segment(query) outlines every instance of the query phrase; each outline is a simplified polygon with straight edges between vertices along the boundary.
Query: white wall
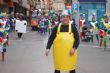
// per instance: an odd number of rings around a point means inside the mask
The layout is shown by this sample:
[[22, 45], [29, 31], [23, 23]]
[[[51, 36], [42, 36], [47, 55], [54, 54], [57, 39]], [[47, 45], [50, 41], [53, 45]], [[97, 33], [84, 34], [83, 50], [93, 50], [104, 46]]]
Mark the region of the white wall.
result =
[[22, 6], [28, 9], [30, 8], [30, 7], [27, 0], [22, 0], [23, 2]]
[[[29, 6], [27, 0], [22, 0], [23, 2], [22, 6], [28, 9], [31, 7]], [[11, 0], [14, 2], [18, 3], [18, 0]]]
[[110, 14], [110, 0], [107, 0], [107, 5], [106, 6], [107, 12], [109, 12]]

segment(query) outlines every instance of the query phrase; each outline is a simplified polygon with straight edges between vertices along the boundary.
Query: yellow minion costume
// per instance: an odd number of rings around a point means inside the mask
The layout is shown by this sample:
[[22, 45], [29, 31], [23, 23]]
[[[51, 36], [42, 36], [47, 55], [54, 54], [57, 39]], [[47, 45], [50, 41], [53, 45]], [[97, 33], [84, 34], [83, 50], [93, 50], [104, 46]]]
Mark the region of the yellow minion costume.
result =
[[75, 50], [75, 52], [73, 56], [70, 56], [70, 52], [73, 46], [74, 40], [76, 40], [72, 37], [75, 35], [71, 32], [71, 24], [69, 24], [69, 32], [60, 32], [61, 23], [60, 25], [59, 23], [57, 34], [55, 39], [54, 42], [53, 47], [54, 45], [53, 53], [54, 61], [55, 69], [58, 70], [67, 71], [71, 70], [76, 69], [77, 54], [77, 50]]
[[[71, 73], [75, 73], [76, 66], [77, 60], [77, 49], [79, 45], [79, 34], [76, 27], [75, 28], [75, 24], [70, 24], [69, 21], [64, 24], [64, 22], [61, 23], [53, 28], [53, 30], [48, 40], [47, 47], [45, 48], [50, 49], [53, 43], [53, 56], [55, 71], [55, 73], [60, 73], [60, 71], [70, 71]], [[62, 17], [63, 22], [64, 20], [63, 19], [67, 19], [68, 21], [69, 17], [69, 14], [68, 16], [67, 11], [65, 12], [66, 11], [62, 12], [62, 15], [65, 17]], [[74, 53], [71, 57], [70, 53], [73, 48], [74, 51]]]

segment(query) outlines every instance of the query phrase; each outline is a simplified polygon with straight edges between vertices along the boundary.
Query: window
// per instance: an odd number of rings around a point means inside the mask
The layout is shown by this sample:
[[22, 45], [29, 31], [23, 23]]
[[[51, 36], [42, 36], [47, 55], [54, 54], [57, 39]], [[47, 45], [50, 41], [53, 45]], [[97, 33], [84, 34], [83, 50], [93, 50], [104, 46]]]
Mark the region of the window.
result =
[[37, 1], [40, 2], [40, 0]]
[[11, 2], [11, 0], [2, 0], [5, 2]]

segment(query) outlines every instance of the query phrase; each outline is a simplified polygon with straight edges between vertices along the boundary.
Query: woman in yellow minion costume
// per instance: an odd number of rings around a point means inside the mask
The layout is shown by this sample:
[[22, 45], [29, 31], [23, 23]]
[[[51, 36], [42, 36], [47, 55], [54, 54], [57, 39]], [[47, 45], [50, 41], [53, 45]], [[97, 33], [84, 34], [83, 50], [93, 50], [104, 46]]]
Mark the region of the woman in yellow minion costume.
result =
[[53, 56], [54, 62], [55, 72], [53, 73], [60, 73], [62, 71], [69, 71], [71, 73], [77, 73], [75, 72], [77, 60], [77, 50], [79, 43], [79, 35], [77, 29], [74, 25], [75, 24], [71, 24], [69, 23], [70, 19], [69, 16], [70, 18], [69, 12], [68, 14], [68, 10], [63, 10], [62, 15], [62, 21], [58, 26], [54, 27], [54, 28], [48, 40], [47, 46], [46, 49], [46, 55], [47, 57], [50, 51], [51, 46], [53, 43]]

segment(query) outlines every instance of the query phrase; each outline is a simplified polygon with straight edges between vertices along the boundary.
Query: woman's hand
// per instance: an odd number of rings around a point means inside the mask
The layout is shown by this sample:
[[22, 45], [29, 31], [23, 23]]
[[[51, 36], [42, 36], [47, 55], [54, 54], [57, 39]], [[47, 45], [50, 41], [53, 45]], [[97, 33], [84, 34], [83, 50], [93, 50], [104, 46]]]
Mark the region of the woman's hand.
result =
[[45, 54], [47, 57], [50, 51], [50, 49], [46, 49]]
[[70, 56], [73, 56], [75, 51], [75, 49], [73, 47], [70, 52]]

